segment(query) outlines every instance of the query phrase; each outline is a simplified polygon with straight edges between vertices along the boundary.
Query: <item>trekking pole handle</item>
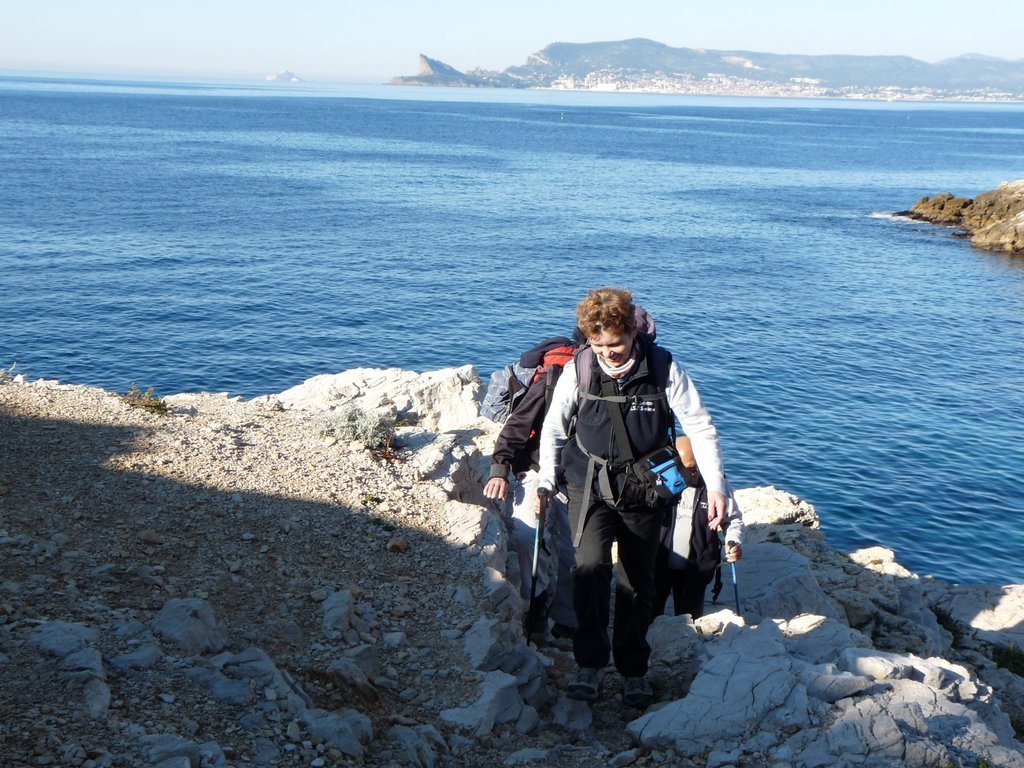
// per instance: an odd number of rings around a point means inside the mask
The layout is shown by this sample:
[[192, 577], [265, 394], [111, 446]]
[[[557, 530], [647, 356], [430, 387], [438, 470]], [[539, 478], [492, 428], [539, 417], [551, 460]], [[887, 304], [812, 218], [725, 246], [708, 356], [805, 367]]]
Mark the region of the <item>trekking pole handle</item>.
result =
[[538, 517], [543, 517], [549, 504], [551, 493], [549, 489], [542, 487], [538, 489], [537, 494], [539, 502]]

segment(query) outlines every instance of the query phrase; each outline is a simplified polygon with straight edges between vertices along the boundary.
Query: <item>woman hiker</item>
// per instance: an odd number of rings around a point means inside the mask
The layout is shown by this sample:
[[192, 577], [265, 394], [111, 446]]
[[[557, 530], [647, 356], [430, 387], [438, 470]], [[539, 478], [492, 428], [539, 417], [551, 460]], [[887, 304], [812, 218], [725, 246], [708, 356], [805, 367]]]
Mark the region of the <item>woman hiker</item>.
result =
[[[560, 376], [541, 433], [539, 488], [553, 494], [556, 488], [556, 467], [562, 467], [568, 486], [570, 520], [577, 550], [573, 579], [573, 598], [578, 627], [573, 642], [577, 671], [566, 692], [570, 698], [592, 702], [598, 697], [603, 671], [611, 658], [623, 679], [623, 701], [630, 706], [646, 708], [654, 696], [646, 675], [650, 649], [645, 637], [653, 616], [656, 557], [665, 514], [670, 514], [673, 500], [657, 497], [634, 470], [638, 461], [658, 450], [672, 447], [673, 415], [691, 439], [693, 451], [708, 490], [708, 525], [713, 529], [723, 525], [727, 510], [723, 464], [717, 431], [693, 383], [668, 352], [637, 331], [632, 293], [622, 288], [593, 289], [577, 306], [577, 322], [590, 344]], [[619, 563], [611, 643], [608, 634], [613, 542], [617, 542]]]

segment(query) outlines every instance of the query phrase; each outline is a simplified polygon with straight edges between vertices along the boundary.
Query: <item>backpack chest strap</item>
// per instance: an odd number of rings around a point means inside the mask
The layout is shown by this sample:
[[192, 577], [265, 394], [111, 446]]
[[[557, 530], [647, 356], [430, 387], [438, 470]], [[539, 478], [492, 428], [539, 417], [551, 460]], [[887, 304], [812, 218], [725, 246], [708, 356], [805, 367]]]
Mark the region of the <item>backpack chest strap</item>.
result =
[[580, 394], [580, 399], [595, 401], [600, 401], [623, 404], [627, 403], [634, 404], [642, 402], [651, 402], [667, 400], [667, 393], [663, 391], [657, 393], [634, 395], [599, 395], [588, 392], [584, 392]]

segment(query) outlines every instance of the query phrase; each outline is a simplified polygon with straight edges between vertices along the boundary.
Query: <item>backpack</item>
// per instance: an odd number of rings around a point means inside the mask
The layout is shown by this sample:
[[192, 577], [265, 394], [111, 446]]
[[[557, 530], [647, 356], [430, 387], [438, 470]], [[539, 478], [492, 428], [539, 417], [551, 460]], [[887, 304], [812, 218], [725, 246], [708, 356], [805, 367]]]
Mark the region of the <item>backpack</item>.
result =
[[539, 343], [522, 354], [518, 363], [510, 364], [492, 373], [480, 410], [482, 416], [503, 424], [515, 409], [530, 386], [541, 379], [545, 379], [548, 390], [545, 400], [549, 403], [553, 388], [562, 367], [572, 360], [578, 348], [574, 341], [565, 337], [555, 337]]
[[720, 590], [721, 580], [719, 568], [721, 560], [721, 541], [717, 533], [709, 528], [707, 522], [708, 501], [706, 483], [696, 470], [690, 470], [690, 477], [694, 479], [691, 484], [695, 489], [691, 526], [690, 545], [688, 560], [706, 582], [711, 581], [713, 575], [717, 575], [716, 588]]

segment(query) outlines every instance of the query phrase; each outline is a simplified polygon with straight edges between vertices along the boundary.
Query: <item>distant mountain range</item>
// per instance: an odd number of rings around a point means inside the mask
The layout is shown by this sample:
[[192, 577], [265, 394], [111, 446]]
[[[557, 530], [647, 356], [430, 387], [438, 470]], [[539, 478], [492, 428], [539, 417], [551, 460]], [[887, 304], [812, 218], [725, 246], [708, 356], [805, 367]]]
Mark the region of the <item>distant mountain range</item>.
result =
[[789, 55], [742, 51], [675, 48], [645, 38], [620, 41], [585, 43], [554, 43], [528, 57], [526, 63], [499, 72], [477, 69], [465, 73], [421, 54], [419, 75], [393, 78], [391, 84], [472, 87], [548, 88], [575, 90], [624, 90], [628, 91], [865, 98], [947, 98], [1024, 100], [1024, 59], [1011, 61], [971, 53], [932, 64], [905, 56]]

